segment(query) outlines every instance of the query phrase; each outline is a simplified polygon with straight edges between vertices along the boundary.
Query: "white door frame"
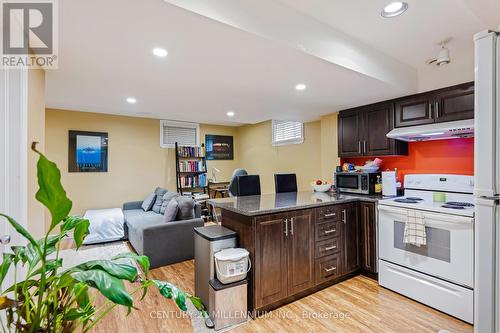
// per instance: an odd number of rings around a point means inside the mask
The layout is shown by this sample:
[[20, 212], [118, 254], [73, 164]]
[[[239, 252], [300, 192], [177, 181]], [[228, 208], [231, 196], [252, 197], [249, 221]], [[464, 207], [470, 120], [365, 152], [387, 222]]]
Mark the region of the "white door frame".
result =
[[[24, 227], [27, 228], [28, 208], [27, 178], [28, 144], [28, 69], [0, 69], [0, 176], [0, 211], [11, 216]], [[0, 235], [6, 234], [11, 236], [11, 245], [23, 245], [26, 241], [5, 221], [0, 221]]]

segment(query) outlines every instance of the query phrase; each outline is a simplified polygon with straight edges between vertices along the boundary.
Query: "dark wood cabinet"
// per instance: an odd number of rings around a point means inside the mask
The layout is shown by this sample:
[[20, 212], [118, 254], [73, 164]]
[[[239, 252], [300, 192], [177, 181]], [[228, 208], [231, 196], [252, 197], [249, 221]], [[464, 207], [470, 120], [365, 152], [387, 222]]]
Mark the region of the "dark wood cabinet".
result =
[[257, 238], [256, 236], [255, 259], [254, 267], [255, 273], [255, 306], [260, 307], [280, 300], [286, 297], [288, 293], [287, 288], [287, 281], [288, 277], [286, 248], [285, 221], [288, 214], [276, 214], [258, 217], [256, 220]]
[[474, 82], [470, 82], [454, 86], [423, 93], [416, 95], [400, 98], [395, 101], [395, 110], [394, 114], [395, 122], [395, 127], [401, 127], [430, 124], [437, 122], [441, 122], [470, 119], [474, 118]]
[[433, 102], [433, 96], [425, 95], [421, 95], [400, 100], [395, 103], [395, 127], [400, 127], [420, 125], [434, 123]]
[[407, 143], [387, 138], [386, 134], [394, 128], [394, 107], [393, 103], [381, 103], [341, 112], [339, 115], [338, 128], [339, 157], [375, 156], [392, 155], [403, 155], [407, 154]]
[[[287, 212], [249, 216], [222, 208], [222, 225], [238, 232], [239, 246], [249, 250], [252, 267], [248, 275], [248, 309], [261, 311], [269, 310], [346, 279], [362, 271], [361, 268], [368, 270], [375, 266], [375, 204], [362, 202], [356, 202], [321, 205], [313, 208], [292, 210]], [[370, 249], [366, 248], [364, 244], [370, 244]]]
[[344, 245], [343, 254], [344, 255], [343, 259], [343, 274], [347, 274], [357, 270], [359, 267], [359, 225], [357, 213], [357, 204], [349, 204], [344, 207], [342, 211], [343, 233], [343, 241]]
[[362, 155], [361, 137], [362, 127], [362, 115], [357, 109], [352, 111], [347, 111], [343, 112], [339, 115], [338, 126], [339, 155], [345, 157], [350, 157]]
[[372, 273], [377, 273], [376, 252], [376, 218], [375, 203], [361, 202], [360, 205], [360, 216], [361, 238], [360, 244], [361, 246], [361, 268], [366, 271]]
[[289, 226], [287, 242], [288, 248], [288, 294], [292, 295], [309, 288], [313, 286], [314, 280], [314, 228], [313, 218], [311, 210], [293, 212], [289, 213], [288, 222]]
[[255, 280], [256, 306], [261, 307], [298, 293], [313, 286], [314, 282], [314, 224], [312, 210], [301, 210], [288, 213], [264, 216], [256, 218], [257, 230], [256, 238], [257, 240], [255, 264]]
[[474, 85], [472, 84], [463, 85], [450, 89], [446, 89], [440, 92], [436, 97], [435, 107], [436, 117], [436, 122], [440, 122], [470, 119], [474, 118]]

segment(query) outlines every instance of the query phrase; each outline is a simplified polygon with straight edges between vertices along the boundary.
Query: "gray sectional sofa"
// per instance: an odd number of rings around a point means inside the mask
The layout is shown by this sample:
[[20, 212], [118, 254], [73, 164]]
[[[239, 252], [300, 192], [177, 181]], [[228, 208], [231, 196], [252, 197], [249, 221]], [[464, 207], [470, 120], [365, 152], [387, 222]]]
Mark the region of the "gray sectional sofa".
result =
[[201, 216], [201, 209], [199, 205], [195, 205], [194, 212], [194, 218], [190, 219], [165, 222], [164, 215], [155, 212], [151, 210], [144, 211], [142, 207], [143, 201], [136, 201], [123, 204], [123, 212], [125, 219], [125, 235], [138, 254], [148, 256], [151, 264], [151, 268], [159, 267], [195, 258], [194, 257], [194, 228], [205, 225]]

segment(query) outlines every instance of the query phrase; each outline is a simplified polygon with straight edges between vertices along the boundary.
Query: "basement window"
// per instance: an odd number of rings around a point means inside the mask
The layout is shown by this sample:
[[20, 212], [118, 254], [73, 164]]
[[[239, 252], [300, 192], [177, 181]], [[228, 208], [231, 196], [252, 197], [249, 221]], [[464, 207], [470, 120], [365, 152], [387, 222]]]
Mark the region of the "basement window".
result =
[[163, 148], [175, 148], [175, 143], [177, 142], [179, 146], [199, 146], [200, 138], [200, 133], [199, 124], [187, 122], [170, 121], [166, 120], [160, 120], [160, 146]]
[[290, 144], [300, 144], [304, 142], [304, 127], [302, 122], [290, 121], [284, 121], [272, 120], [272, 142], [273, 146], [285, 145]]

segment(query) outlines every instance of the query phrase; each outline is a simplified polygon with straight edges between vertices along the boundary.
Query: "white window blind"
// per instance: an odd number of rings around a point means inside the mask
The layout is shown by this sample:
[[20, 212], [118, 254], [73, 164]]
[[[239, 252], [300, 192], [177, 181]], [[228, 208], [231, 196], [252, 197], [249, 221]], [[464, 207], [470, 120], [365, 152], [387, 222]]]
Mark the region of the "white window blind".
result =
[[304, 131], [302, 122], [288, 121], [282, 121], [272, 120], [272, 145], [300, 144], [304, 142]]
[[190, 123], [184, 122], [180, 122], [161, 120], [161, 126], [160, 133], [161, 135], [160, 146], [164, 148], [171, 148], [175, 147], [175, 143], [177, 142], [179, 146], [199, 146], [199, 124]]

